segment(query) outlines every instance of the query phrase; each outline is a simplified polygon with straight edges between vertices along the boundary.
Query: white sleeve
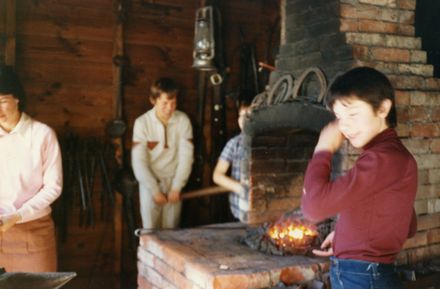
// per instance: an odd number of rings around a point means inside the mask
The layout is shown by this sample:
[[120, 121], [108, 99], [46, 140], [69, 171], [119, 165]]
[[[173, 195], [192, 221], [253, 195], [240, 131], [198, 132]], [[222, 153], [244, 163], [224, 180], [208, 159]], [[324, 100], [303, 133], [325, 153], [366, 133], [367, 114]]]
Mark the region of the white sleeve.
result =
[[172, 181], [172, 189], [180, 190], [184, 187], [188, 180], [191, 171], [194, 158], [193, 153], [194, 153], [193, 134], [192, 127], [189, 119], [185, 114], [185, 118], [182, 121], [179, 128], [178, 159], [178, 163], [175, 176]]
[[21, 222], [25, 222], [32, 218], [35, 212], [42, 211], [48, 207], [60, 196], [62, 189], [63, 176], [62, 175], [62, 160], [61, 153], [55, 132], [51, 128], [43, 139], [43, 142], [40, 147], [42, 158], [43, 186], [36, 194], [21, 206], [22, 207], [16, 211], [23, 217]]
[[150, 161], [149, 156], [147, 152], [147, 132], [143, 124], [140, 119], [137, 119], [134, 124], [133, 133], [133, 146], [131, 152], [131, 162], [133, 171], [136, 178], [139, 183], [153, 193], [160, 191], [158, 183], [150, 168]]

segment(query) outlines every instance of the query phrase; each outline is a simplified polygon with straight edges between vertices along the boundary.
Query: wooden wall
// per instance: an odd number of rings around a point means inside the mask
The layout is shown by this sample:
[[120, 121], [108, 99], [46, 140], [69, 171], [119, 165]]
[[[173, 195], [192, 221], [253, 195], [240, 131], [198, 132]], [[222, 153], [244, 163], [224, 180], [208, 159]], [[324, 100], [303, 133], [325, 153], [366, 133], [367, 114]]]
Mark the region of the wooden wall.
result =
[[[22, 0], [17, 3], [17, 52], [16, 67], [23, 80], [28, 96], [28, 113], [55, 128], [60, 136], [71, 132], [83, 137], [94, 136], [105, 137], [105, 126], [114, 116], [112, 64], [113, 43], [116, 8], [111, 0]], [[197, 122], [197, 72], [192, 67], [193, 36], [195, 12], [201, 1], [182, 0], [165, 2], [140, 0], [126, 1], [127, 7], [125, 26], [125, 49], [130, 63], [125, 72], [125, 84], [124, 113], [129, 129], [125, 137], [128, 149], [130, 147], [131, 129], [135, 118], [151, 107], [147, 99], [149, 87], [156, 78], [163, 76], [173, 77], [181, 85], [179, 108], [189, 115], [195, 127], [200, 126]], [[267, 49], [270, 44], [269, 37], [279, 13], [277, 1], [261, 0], [234, 1], [219, 1], [222, 15], [225, 57], [229, 71], [225, 92], [229, 95], [239, 91], [240, 46], [243, 42], [256, 44], [258, 60], [267, 61]], [[227, 139], [237, 133], [235, 101], [227, 96]], [[210, 126], [210, 101], [208, 97], [206, 104], [204, 137], [205, 141], [206, 160], [218, 157], [211, 155], [210, 148], [211, 135]], [[212, 164], [206, 164], [203, 185], [210, 185]]]
[[[28, 98], [26, 111], [35, 118], [54, 127], [60, 138], [69, 133], [73, 133], [83, 138], [94, 137], [105, 139], [105, 126], [114, 116], [112, 61], [115, 18], [115, 8], [112, 0], [18, 0], [16, 4], [16, 69], [22, 79]], [[125, 22], [125, 47], [129, 62], [125, 80], [125, 118], [130, 128], [126, 136], [126, 144], [130, 147], [131, 129], [135, 118], [151, 107], [147, 100], [149, 86], [157, 77], [166, 76], [176, 79], [182, 88], [179, 100], [179, 109], [185, 111], [197, 126], [197, 72], [191, 68], [195, 11], [205, 1], [189, 0], [127, 0], [127, 18]], [[266, 61], [270, 33], [279, 14], [278, 0], [224, 0], [219, 2], [223, 22], [224, 46], [229, 73], [225, 91], [229, 94], [237, 91], [239, 86], [240, 46], [243, 42], [255, 43], [259, 60]], [[94, 227], [86, 228], [78, 226], [77, 209], [70, 220], [70, 232], [65, 243], [60, 246], [60, 269], [80, 272], [74, 288], [100, 288], [86, 279], [93, 274], [98, 274], [96, 267], [100, 265], [103, 273], [113, 269], [107, 263], [112, 260], [113, 238], [107, 224], [98, 224]], [[227, 97], [227, 138], [237, 133], [235, 101]], [[199, 204], [192, 213], [200, 219], [210, 217], [206, 201]], [[7, 0], [0, 0], [0, 34], [4, 36], [6, 13], [4, 7]], [[207, 101], [204, 136], [208, 148], [210, 141], [209, 116], [210, 108]], [[0, 41], [0, 56], [4, 58], [4, 37]], [[210, 170], [205, 181], [206, 186], [210, 179]], [[101, 275], [103, 283], [110, 280]]]
[[28, 104], [27, 111], [36, 118], [54, 127], [59, 134], [73, 132], [82, 135], [103, 135], [105, 123], [112, 117], [112, 38], [113, 15], [111, 1], [68, 1], [30, 1], [24, 0], [17, 2], [17, 55], [16, 64], [17, 70], [21, 76], [28, 96]]
[[[17, 2], [17, 54], [16, 65], [25, 85], [29, 100], [28, 112], [37, 118], [51, 125], [60, 133], [73, 132], [83, 135], [104, 135], [105, 124], [112, 118], [112, 67], [113, 31], [115, 9], [111, 0], [22, 0]], [[125, 25], [126, 53], [130, 60], [125, 87], [125, 113], [128, 122], [131, 126], [135, 118], [151, 106], [147, 101], [148, 88], [155, 79], [161, 76], [168, 76], [176, 79], [182, 87], [182, 98], [179, 103], [181, 109], [196, 119], [196, 72], [192, 67], [192, 48], [195, 12], [200, 1], [179, 0], [165, 2], [153, 1], [157, 6], [149, 6], [151, 1], [141, 0], [132, 0], [128, 2], [127, 19]], [[278, 13], [277, 1], [261, 0], [250, 0], [234, 1], [221, 1], [221, 7], [227, 63], [231, 69], [227, 90], [231, 92], [238, 86], [239, 67], [240, 29], [242, 29], [245, 42], [256, 43], [259, 59], [263, 58], [268, 41], [269, 31]], [[235, 118], [230, 128], [236, 129]]]

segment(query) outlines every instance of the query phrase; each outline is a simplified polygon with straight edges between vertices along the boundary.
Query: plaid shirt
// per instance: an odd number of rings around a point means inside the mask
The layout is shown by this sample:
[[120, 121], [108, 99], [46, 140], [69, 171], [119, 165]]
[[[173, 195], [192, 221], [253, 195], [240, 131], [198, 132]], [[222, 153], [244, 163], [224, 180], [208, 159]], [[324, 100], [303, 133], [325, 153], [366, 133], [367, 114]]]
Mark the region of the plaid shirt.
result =
[[[228, 141], [223, 150], [219, 158], [230, 163], [231, 165], [231, 177], [236, 180], [240, 182], [240, 162], [244, 159], [245, 155], [244, 148], [242, 142], [242, 134], [239, 134]], [[233, 215], [238, 219], [240, 219], [239, 198], [238, 194], [230, 193], [229, 198], [230, 208]]]
[[239, 181], [240, 179], [240, 164], [245, 155], [244, 150], [242, 143], [242, 134], [239, 134], [228, 141], [223, 150], [219, 158], [228, 162], [232, 164], [231, 169], [231, 177]]

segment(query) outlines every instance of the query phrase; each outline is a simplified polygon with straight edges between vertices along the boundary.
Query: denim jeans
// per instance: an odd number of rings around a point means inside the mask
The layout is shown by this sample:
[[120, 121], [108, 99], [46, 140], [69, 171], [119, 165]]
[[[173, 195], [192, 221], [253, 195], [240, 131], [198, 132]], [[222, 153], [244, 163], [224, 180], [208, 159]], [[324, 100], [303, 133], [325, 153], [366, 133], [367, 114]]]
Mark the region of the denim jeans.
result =
[[335, 257], [330, 257], [330, 276], [332, 289], [403, 289], [402, 284], [395, 270], [395, 266], [392, 264], [373, 263], [365, 261], [343, 259], [339, 259]]

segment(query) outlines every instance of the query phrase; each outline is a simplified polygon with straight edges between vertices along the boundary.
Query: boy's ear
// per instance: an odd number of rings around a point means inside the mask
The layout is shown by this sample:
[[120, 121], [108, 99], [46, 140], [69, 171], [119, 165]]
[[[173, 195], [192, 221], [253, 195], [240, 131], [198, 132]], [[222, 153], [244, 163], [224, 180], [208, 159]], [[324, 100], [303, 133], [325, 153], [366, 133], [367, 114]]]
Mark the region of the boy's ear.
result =
[[154, 98], [150, 97], [149, 98], [150, 103], [154, 106], [156, 101]]
[[378, 115], [381, 117], [386, 118], [388, 115], [391, 109], [392, 105], [392, 101], [389, 99], [384, 99], [381, 103], [381, 104], [378, 110]]

